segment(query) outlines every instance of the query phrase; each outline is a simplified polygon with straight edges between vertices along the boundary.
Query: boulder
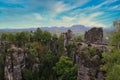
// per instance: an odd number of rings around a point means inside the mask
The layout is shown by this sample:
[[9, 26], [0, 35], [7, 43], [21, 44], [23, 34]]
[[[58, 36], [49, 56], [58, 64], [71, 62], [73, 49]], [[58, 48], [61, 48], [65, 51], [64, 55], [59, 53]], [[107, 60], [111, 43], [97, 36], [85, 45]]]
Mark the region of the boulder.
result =
[[90, 43], [98, 43], [98, 44], [102, 43], [103, 39], [103, 29], [101, 28], [95, 28], [95, 27], [85, 32], [84, 38], [85, 42]]

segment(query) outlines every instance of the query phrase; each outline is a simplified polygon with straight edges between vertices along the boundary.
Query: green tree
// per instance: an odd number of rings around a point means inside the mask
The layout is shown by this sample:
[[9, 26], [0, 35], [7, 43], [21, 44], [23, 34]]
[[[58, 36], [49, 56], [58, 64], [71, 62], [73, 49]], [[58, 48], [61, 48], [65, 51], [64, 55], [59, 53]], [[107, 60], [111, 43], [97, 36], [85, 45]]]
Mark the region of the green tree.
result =
[[23, 76], [23, 79], [26, 80], [34, 80], [33, 77], [32, 72], [30, 70], [26, 69], [22, 72]]
[[11, 33], [9, 33], [8, 36], [8, 40], [14, 43], [16, 39], [15, 34]]
[[58, 41], [58, 52], [57, 56], [59, 57], [64, 54], [64, 38], [61, 36], [59, 36]]
[[6, 41], [8, 38], [8, 34], [6, 33], [2, 33], [1, 36], [1, 40]]
[[22, 43], [22, 45], [26, 46], [25, 45], [27, 41], [27, 44], [30, 40], [30, 33], [28, 32], [21, 32], [20, 35], [20, 39]]
[[54, 38], [58, 38], [58, 35], [57, 34], [53, 34], [52, 36], [53, 40]]
[[41, 62], [40, 71], [40, 80], [56, 80], [56, 75], [54, 69], [53, 71], [53, 66], [55, 66], [56, 60], [57, 60], [54, 54], [49, 50], [47, 54], [45, 56], [42, 63]]
[[0, 54], [0, 80], [4, 80], [4, 68], [5, 58], [5, 54], [1, 53]]
[[34, 32], [34, 39], [38, 41], [42, 40], [41, 39], [42, 31], [40, 28], [36, 28], [38, 29]]
[[62, 76], [62, 80], [77, 80], [78, 65], [76, 64], [70, 69], [71, 70], [67, 72]]
[[105, 53], [103, 55], [103, 60], [107, 63], [101, 68], [107, 72], [106, 75], [106, 80], [120, 80], [120, 75], [119, 77], [120, 73], [120, 50], [114, 49], [109, 55]]
[[119, 32], [120, 28], [120, 20], [118, 19], [113, 22], [113, 26], [116, 27], [116, 28]]
[[116, 46], [116, 48], [120, 49], [120, 20], [117, 20], [113, 22], [114, 25], [116, 29], [113, 33], [112, 31], [112, 33], [110, 37], [111, 37], [111, 44]]
[[17, 46], [21, 46], [21, 42], [22, 44], [21, 39], [20, 32], [17, 32], [15, 36], [16, 40], [16, 42]]
[[72, 51], [75, 46], [72, 44], [67, 44], [66, 46], [67, 52], [67, 56], [71, 57], [72, 55], [71, 56], [72, 52]]
[[83, 39], [82, 35], [78, 35], [76, 36], [75, 37], [75, 41], [82, 41], [82, 37]]
[[26, 42], [28, 43], [30, 40], [30, 33], [28, 32], [17, 32], [15, 35], [15, 39], [17, 44], [19, 45], [17, 46], [25, 46]]
[[116, 20], [118, 21], [114, 21], [114, 25], [116, 28], [115, 33], [114, 31], [111, 35], [111, 39], [112, 49], [110, 53], [109, 54], [105, 53], [103, 55], [103, 61], [107, 63], [101, 68], [107, 72], [106, 75], [106, 80], [120, 80], [120, 20]]
[[[77, 68], [75, 68], [75, 66], [73, 66], [73, 64], [72, 64], [72, 60], [68, 57], [67, 56], [61, 56], [60, 59], [53, 68], [57, 74], [59, 79], [58, 80], [72, 80], [72, 76], [73, 78], [76, 78], [76, 76], [77, 74], [76, 74], [76, 70]], [[73, 79], [73, 80], [76, 80], [76, 79]], [[67, 77], [65, 77], [67, 75]], [[74, 72], [75, 71], [75, 72]], [[70, 76], [71, 76], [71, 77]], [[70, 79], [71, 78], [71, 79]]]
[[52, 37], [50, 32], [46, 31], [44, 31], [42, 32], [41, 41], [46, 44], [49, 42], [50, 42], [51, 38]]

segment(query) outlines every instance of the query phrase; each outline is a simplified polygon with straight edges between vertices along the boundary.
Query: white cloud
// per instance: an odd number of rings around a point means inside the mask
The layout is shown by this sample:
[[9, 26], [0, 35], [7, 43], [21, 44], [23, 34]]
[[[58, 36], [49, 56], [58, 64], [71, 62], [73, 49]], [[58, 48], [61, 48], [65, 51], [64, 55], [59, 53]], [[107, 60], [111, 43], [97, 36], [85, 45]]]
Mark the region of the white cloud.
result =
[[[104, 1], [97, 5], [94, 5], [84, 8], [84, 10], [96, 10], [101, 8], [106, 8], [106, 7], [103, 7], [104, 5], [109, 5], [115, 2], [117, 2], [118, 0], [104, 0]], [[108, 7], [107, 8], [108, 8]]]
[[43, 23], [40, 24], [44, 24], [46, 22], [48, 23], [44, 25], [47, 26], [54, 26], [61, 27], [62, 26], [69, 27], [74, 24], [73, 22], [75, 18], [73, 17], [66, 16], [62, 17], [59, 21], [58, 19], [53, 19], [47, 20]]
[[62, 16], [62, 21], [66, 21], [64, 22], [68, 21], [67, 22], [74, 20], [76, 18], [72, 17], [64, 16], [63, 18]]
[[94, 18], [103, 14], [103, 12], [97, 12], [92, 14], [91, 13], [88, 17], [91, 19]]
[[80, 20], [80, 24], [90, 26], [102, 27], [106, 27], [106, 25], [98, 22], [96, 21], [88, 20], [84, 21], [86, 20]]
[[86, 14], [83, 14], [83, 13], [78, 16], [80, 17], [76, 17], [64, 16], [60, 19], [62, 20], [57, 20], [53, 19], [49, 20], [47, 26], [56, 26], [60, 27], [63, 26], [68, 27], [72, 25], [79, 24], [90, 26], [102, 27], [106, 27], [106, 25], [102, 23], [101, 24], [98, 20], [96, 21], [95, 22], [96, 17], [100, 16], [105, 13], [101, 12], [95, 12], [97, 13], [88, 14], [90, 15]]
[[98, 27], [96, 26], [101, 27], [106, 27], [106, 25], [99, 22], [95, 21], [95, 18], [102, 15], [104, 13], [102, 12], [97, 12], [92, 14], [86, 15], [85, 14], [83, 15], [84, 14], [80, 15], [80, 19], [78, 20], [78, 24], [86, 25], [90, 26], [94, 26]]
[[42, 20], [43, 19], [41, 15], [39, 13], [35, 13], [33, 14], [36, 20]]
[[111, 4], [119, 0], [106, 0], [100, 4], [96, 6], [94, 6], [94, 9], [97, 9], [105, 5]]
[[109, 8], [111, 10], [120, 10], [120, 5], [116, 5]]
[[54, 7], [54, 13], [57, 14], [58, 14], [64, 11], [68, 10], [68, 5], [67, 5], [62, 2], [57, 2]]
[[85, 1], [81, 0], [76, 0], [74, 4], [72, 4], [72, 5], [68, 3], [64, 3], [63, 1], [56, 2], [55, 5], [49, 6], [50, 7], [51, 7], [53, 11], [51, 15], [53, 14], [55, 17], [58, 13], [59, 14], [63, 12], [71, 10], [77, 7], [79, 7], [85, 4], [91, 0], [83, 0]]
[[[101, 16], [104, 13], [102, 12], [97, 12], [95, 12], [99, 10], [101, 11], [101, 9], [101, 7], [104, 12], [104, 8], [103, 7], [105, 5], [109, 5], [108, 6], [118, 0], [105, 0], [99, 4], [97, 5], [90, 6], [86, 8], [79, 8], [76, 7], [79, 7], [89, 2], [91, 0], [68, 0], [69, 3], [64, 3], [64, 1], [58, 0], [57, 1], [53, 0], [45, 0], [41, 1], [43, 0], [39, 1], [41, 0], [24, 1], [22, 2], [22, 0], [21, 1], [22, 4], [23, 2], [23, 4], [25, 8], [23, 9], [18, 9], [20, 10], [16, 9], [17, 10], [10, 9], [8, 10], [11, 10], [11, 13], [28, 12], [30, 12], [24, 16], [22, 15], [23, 17], [23, 20], [30, 21], [31, 21], [31, 25], [39, 25], [39, 24], [43, 26], [70, 26], [74, 24], [80, 24], [94, 26], [99, 26], [103, 27], [107, 26], [103, 23], [105, 22], [101, 23], [104, 19], [104, 21], [110, 17], [112, 17], [112, 15], [110, 15], [114, 13], [110, 13], [110, 14]], [[105, 8], [105, 10], [108, 10], [112, 9], [112, 10], [116, 9], [116, 10], [120, 9], [120, 5], [116, 5], [116, 6], [107, 7], [107, 9]], [[40, 10], [37, 11], [35, 11], [39, 13], [37, 13], [33, 12], [37, 9], [38, 9]], [[101, 20], [97, 20], [97, 17], [100, 16], [102, 17], [98, 18]], [[39, 9], [39, 8], [42, 8], [43, 10], [43, 12]], [[16, 1], [17, 1], [17, 0], [10, 0], [12, 1], [12, 2]], [[60, 17], [60, 19], [56, 19], [56, 17]], [[10, 11], [7, 10], [6, 12], [10, 12]], [[64, 14], [63, 12], [67, 12], [66, 11], [68, 12]], [[7, 2], [11, 1], [9, 0], [7, 0]], [[63, 13], [62, 15], [58, 15], [62, 13]], [[1, 8], [0, 8], [1, 11], [3, 9]], [[70, 16], [74, 16], [75, 17], [70, 17]], [[19, 0], [18, 0], [19, 4], [20, 2]], [[22, 19], [20, 19], [18, 22], [21, 20], [22, 20]], [[44, 15], [45, 17], [41, 16]], [[75, 9], [73, 8], [78, 8], [76, 9]], [[22, 17], [18, 17], [20, 18], [22, 18]], [[13, 19], [16, 20], [16, 19], [17, 18]], [[9, 18], [12, 19], [14, 18]], [[108, 22], [110, 21], [109, 19]], [[17, 2], [14, 2], [16, 3], [17, 3]], [[45, 8], [45, 12], [44, 10]], [[6, 8], [5, 9], [6, 11]], [[89, 14], [86, 14], [87, 13]]]

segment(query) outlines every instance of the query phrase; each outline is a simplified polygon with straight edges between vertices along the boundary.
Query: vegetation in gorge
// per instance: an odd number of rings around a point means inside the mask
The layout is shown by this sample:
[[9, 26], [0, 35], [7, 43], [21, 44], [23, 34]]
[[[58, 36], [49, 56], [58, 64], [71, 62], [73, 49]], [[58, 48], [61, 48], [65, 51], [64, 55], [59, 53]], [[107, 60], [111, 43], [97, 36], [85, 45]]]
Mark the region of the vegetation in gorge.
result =
[[[11, 43], [9, 44], [14, 44], [15, 46], [20, 48], [25, 49], [27, 48], [27, 54], [26, 61], [27, 61], [25, 69], [23, 69], [22, 74], [23, 80], [76, 80], [77, 78], [77, 64], [73, 65], [72, 62], [71, 57], [70, 59], [69, 55], [64, 56], [64, 41], [62, 36], [59, 36], [59, 37], [55, 34], [51, 34], [51, 33], [47, 31], [43, 31], [39, 28], [34, 32], [30, 32], [24, 31], [26, 32], [9, 33], [2, 33], [0, 39], [2, 40], [0, 41], [6, 42], [4, 41]], [[5, 59], [4, 54], [0, 54], [0, 80], [3, 80], [4, 78], [4, 61]], [[34, 69], [31, 67], [36, 61], [39, 66], [39, 68], [36, 68]], [[10, 51], [12, 49], [10, 48], [5, 48], [9, 50], [6, 51]], [[67, 47], [69, 48], [69, 52], [71, 52], [71, 47]], [[57, 49], [57, 54], [56, 52]]]
[[[10, 42], [8, 43], [13, 44], [17, 47], [22, 49], [26, 49], [27, 55], [27, 56], [25, 59], [27, 62], [24, 69], [21, 71], [23, 80], [77, 80], [78, 64], [76, 63], [73, 64], [72, 58], [71, 56], [74, 47], [76, 46], [73, 44], [68, 44], [65, 46], [66, 48], [66, 50], [65, 50], [64, 45], [64, 38], [62, 35], [58, 36], [55, 34], [51, 34], [51, 33], [47, 31], [43, 31], [39, 28], [34, 32], [26, 32], [28, 31], [13, 33], [2, 33], [0, 36], [1, 44], [4, 44], [1, 42]], [[98, 55], [99, 55], [101, 59], [103, 59], [104, 64], [101, 68], [102, 70], [106, 72], [105, 79], [108, 80], [120, 80], [120, 39], [120, 20], [116, 20], [113, 25], [117, 28], [116, 29], [115, 31], [111, 33], [110, 39], [111, 41], [110, 46], [112, 46], [111, 51], [108, 53], [103, 53], [103, 55], [99, 54], [97, 54]], [[4, 49], [0, 51], [3, 53], [0, 53], [0, 80], [4, 80], [4, 74], [5, 58], [6, 58], [5, 56], [7, 52], [11, 52], [9, 53], [12, 54], [12, 50], [9, 45], [3, 45]], [[94, 61], [96, 57], [97, 49], [91, 48], [92, 49], [86, 48], [85, 50], [85, 54], [81, 54], [80, 56], [84, 56], [81, 58], [87, 59], [87, 56], [89, 56], [89, 60], [93, 60], [94, 63], [98, 64], [98, 62], [96, 61]], [[80, 35], [76, 36], [74, 38], [75, 42], [82, 41], [82, 36]], [[34, 63], [37, 63], [38, 67], [33, 69], [31, 66], [33, 66]], [[93, 59], [90, 58], [95, 57]], [[67, 51], [67, 55], [66, 52], [64, 52]]]
[[108, 54], [104, 53], [103, 55], [104, 59], [103, 60], [106, 64], [101, 68], [106, 71], [106, 80], [120, 80], [120, 20], [116, 20], [114, 23], [114, 25], [116, 28], [116, 29], [113, 33], [112, 31], [111, 38], [111, 44], [113, 47], [111, 48], [113, 48], [111, 52]]

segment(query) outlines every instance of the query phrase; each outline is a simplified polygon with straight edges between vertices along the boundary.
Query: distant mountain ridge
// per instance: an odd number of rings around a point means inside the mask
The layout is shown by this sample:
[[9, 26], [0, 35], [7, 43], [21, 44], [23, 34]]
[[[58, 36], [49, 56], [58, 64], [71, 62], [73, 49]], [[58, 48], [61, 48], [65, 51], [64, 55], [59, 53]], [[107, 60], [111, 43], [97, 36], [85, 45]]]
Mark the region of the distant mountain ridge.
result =
[[[41, 27], [40, 26], [41, 30], [46, 30], [51, 32], [52, 33], [60, 34], [61, 32], [65, 32], [69, 29], [71, 29], [72, 30], [74, 34], [84, 34], [85, 32], [86, 31], [90, 29], [91, 28], [93, 27], [90, 27], [82, 25], [73, 25], [70, 27], [63, 27], [65, 26], [59, 27], [56, 26], [52, 27]], [[0, 29], [0, 32], [15, 32], [28, 31], [34, 31], [38, 28], [26, 28], [24, 29]], [[104, 31], [107, 32], [114, 30], [114, 28], [103, 28]]]

